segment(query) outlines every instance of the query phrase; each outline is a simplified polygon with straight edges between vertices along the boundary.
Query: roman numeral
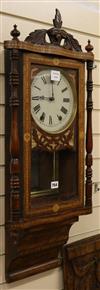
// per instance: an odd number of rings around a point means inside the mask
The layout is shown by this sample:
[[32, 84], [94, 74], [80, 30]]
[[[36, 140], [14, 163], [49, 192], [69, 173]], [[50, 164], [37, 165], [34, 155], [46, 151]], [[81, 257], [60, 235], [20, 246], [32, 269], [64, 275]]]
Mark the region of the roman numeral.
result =
[[44, 76], [41, 77], [41, 78], [44, 84], [47, 84], [47, 82]]
[[63, 102], [68, 102], [66, 103], [70, 102], [70, 99], [69, 98], [63, 98]]
[[49, 116], [49, 124], [52, 125], [52, 118], [53, 117]]
[[39, 100], [39, 96], [35, 96], [31, 98], [33, 99], [31, 100]]
[[65, 115], [67, 113], [67, 109], [66, 108], [62, 106], [61, 109], [61, 110]]
[[38, 113], [40, 109], [40, 104], [39, 104], [35, 106], [34, 109], [35, 113]]
[[61, 77], [57, 84], [58, 85], [59, 85], [61, 81]]
[[59, 121], [63, 120], [62, 119], [62, 116], [61, 115], [57, 115]]
[[45, 114], [44, 111], [40, 117], [40, 119], [43, 123], [44, 122], [45, 116]]
[[40, 91], [42, 90], [38, 87], [34, 85], [34, 87]]
[[62, 88], [62, 93], [66, 91], [68, 88], [66, 86], [63, 90]]

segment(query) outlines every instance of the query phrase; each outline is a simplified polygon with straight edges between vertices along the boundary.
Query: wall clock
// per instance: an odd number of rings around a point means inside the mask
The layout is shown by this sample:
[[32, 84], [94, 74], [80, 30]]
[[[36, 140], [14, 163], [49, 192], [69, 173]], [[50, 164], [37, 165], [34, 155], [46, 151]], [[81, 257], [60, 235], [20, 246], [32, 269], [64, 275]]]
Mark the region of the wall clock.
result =
[[[11, 282], [28, 276], [34, 274], [63, 265], [64, 253], [64, 246], [67, 242], [70, 228], [73, 223], [78, 220], [78, 215], [91, 213], [92, 207], [92, 171], [91, 169], [92, 161], [92, 77], [93, 61], [94, 57], [92, 52], [93, 48], [89, 40], [86, 48], [86, 52], [82, 52], [81, 46], [76, 39], [62, 29], [62, 22], [60, 12], [56, 9], [55, 19], [53, 21], [54, 26], [48, 30], [36, 30], [30, 33], [23, 42], [19, 40], [19, 33], [16, 24], [11, 32], [13, 39], [4, 43], [5, 48], [6, 104], [6, 118], [5, 122], [6, 136], [5, 154], [6, 156], [6, 256], [6, 281]], [[87, 63], [87, 107], [86, 152], [86, 185], [84, 185], [85, 181], [85, 165], [84, 161], [85, 149], [85, 131], [84, 127], [85, 117], [85, 63]], [[48, 35], [50, 41], [48, 44], [45, 37]]]

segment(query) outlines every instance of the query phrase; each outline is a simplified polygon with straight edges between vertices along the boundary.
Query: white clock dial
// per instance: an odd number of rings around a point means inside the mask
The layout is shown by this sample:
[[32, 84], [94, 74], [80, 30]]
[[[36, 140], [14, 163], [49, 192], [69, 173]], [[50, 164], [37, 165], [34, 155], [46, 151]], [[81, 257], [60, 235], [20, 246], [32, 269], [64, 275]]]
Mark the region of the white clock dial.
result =
[[34, 78], [31, 85], [31, 113], [34, 120], [38, 126], [46, 132], [55, 134], [60, 132], [64, 130], [69, 126], [73, 119], [75, 115], [75, 99], [74, 97], [72, 88], [68, 80], [65, 76], [61, 71], [57, 78], [56, 78], [56, 70], [53, 79], [57, 79], [52, 81], [52, 70], [48, 69], [45, 70], [42, 70], [34, 76]]

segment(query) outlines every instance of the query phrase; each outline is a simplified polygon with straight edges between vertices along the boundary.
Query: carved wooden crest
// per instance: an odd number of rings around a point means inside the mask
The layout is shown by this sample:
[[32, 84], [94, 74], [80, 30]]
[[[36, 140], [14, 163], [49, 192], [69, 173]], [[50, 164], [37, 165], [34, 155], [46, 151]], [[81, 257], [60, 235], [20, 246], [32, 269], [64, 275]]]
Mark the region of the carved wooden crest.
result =
[[[61, 30], [62, 24], [62, 22], [61, 15], [58, 9], [56, 9], [55, 19], [54, 17], [53, 22], [54, 27], [49, 29], [35, 30], [35, 31], [30, 33], [29, 36], [26, 37], [25, 41], [30, 42], [34, 44], [47, 45], [54, 45], [61, 46], [69, 50], [76, 51], [82, 51], [81, 47], [79, 43], [73, 36], [62, 29]], [[46, 36], [48, 36], [50, 41], [50, 43], [46, 41]], [[61, 43], [63, 39], [63, 44], [61, 44]]]

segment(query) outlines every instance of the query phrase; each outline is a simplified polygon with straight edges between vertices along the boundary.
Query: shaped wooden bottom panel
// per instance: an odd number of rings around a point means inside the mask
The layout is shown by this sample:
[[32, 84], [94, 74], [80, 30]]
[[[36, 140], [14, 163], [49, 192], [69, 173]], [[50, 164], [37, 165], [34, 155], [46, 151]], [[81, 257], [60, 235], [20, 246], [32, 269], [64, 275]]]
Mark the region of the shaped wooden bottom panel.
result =
[[57, 267], [62, 266], [62, 249], [63, 245], [67, 242], [71, 225], [78, 219], [74, 218], [73, 220], [69, 220], [65, 223], [60, 226], [60, 224], [52, 225], [47, 225], [47, 227], [37, 229], [33, 227], [29, 227], [21, 229], [14, 228], [10, 228], [10, 226], [6, 226], [6, 282], [12, 282], [17, 280], [22, 279], [31, 275], [43, 272]]

